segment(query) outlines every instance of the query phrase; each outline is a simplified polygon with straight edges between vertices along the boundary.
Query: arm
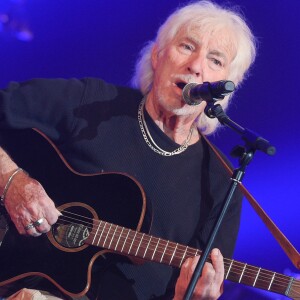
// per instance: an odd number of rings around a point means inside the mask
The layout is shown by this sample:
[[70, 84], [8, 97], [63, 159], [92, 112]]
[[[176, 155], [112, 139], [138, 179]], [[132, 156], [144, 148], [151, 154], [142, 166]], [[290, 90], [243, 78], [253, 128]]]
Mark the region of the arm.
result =
[[[212, 251], [211, 255], [211, 259], [212, 263], [206, 263], [203, 269], [202, 274], [197, 283], [194, 290], [192, 298], [194, 300], [208, 299], [212, 300], [217, 299], [222, 295], [223, 290], [224, 270], [223, 257], [219, 250], [215, 248]], [[180, 275], [176, 283], [174, 300], [180, 300], [184, 298], [187, 288], [197, 264], [199, 259], [199, 255], [198, 257], [192, 258], [187, 259], [181, 268]]]
[[[20, 234], [27, 234], [35, 236], [38, 236], [42, 233], [50, 231], [50, 226], [56, 222], [59, 215], [60, 215], [59, 211], [55, 208], [53, 201], [49, 198], [42, 186], [35, 180], [29, 177], [26, 173], [21, 171], [15, 174], [11, 181], [5, 194], [3, 201], [6, 209], [17, 229]], [[18, 167], [11, 159], [7, 153], [0, 147], [0, 194], [3, 195], [4, 189], [13, 173]], [[34, 226], [26, 231], [24, 227], [40, 219], [44, 220], [40, 226]]]
[[[85, 81], [56, 79], [50, 80], [36, 79], [27, 82], [19, 83], [13, 82], [5, 89], [0, 91], [0, 144], [5, 146], [7, 141], [4, 131], [32, 128], [38, 128], [54, 140], [63, 140], [67, 139], [68, 130], [71, 131], [73, 127], [72, 110], [80, 103], [85, 91]], [[54, 224], [57, 220], [59, 213], [56, 209], [53, 202], [48, 196], [42, 186], [35, 180], [29, 177], [26, 173], [21, 171], [14, 174], [18, 167], [16, 163], [12, 161], [2, 148], [0, 151], [0, 195], [2, 195], [6, 186], [4, 204], [6, 209], [17, 229], [20, 234], [39, 235], [50, 230], [50, 225]], [[42, 221], [41, 225], [32, 226], [26, 231], [25, 227], [37, 221], [38, 220]]]

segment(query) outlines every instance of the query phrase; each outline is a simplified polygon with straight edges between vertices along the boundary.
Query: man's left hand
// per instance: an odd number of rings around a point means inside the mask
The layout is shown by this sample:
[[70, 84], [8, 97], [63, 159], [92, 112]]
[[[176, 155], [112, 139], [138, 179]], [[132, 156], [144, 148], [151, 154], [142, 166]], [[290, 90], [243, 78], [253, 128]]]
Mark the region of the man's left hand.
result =
[[[223, 292], [224, 268], [223, 257], [219, 249], [216, 248], [211, 251], [211, 259], [212, 263], [206, 262], [202, 271], [202, 274], [197, 283], [194, 290], [192, 298], [194, 300], [214, 300], [219, 298]], [[199, 260], [199, 256], [192, 258], [188, 258], [184, 263], [181, 268], [181, 272], [176, 284], [174, 300], [182, 300], [184, 297], [189, 283]]]

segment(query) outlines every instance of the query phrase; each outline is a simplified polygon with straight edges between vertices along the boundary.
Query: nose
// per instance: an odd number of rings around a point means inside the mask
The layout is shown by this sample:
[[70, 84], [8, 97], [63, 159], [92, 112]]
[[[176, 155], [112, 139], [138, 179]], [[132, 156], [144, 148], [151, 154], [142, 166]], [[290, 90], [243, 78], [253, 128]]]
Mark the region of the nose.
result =
[[194, 71], [193, 68], [189, 67], [188, 66], [188, 70], [191, 74], [197, 76], [195, 77], [199, 77], [200, 76], [200, 72]]
[[202, 76], [203, 70], [203, 61], [201, 56], [200, 55], [198, 56], [191, 57], [191, 58], [188, 63], [187, 69], [189, 73], [198, 78]]

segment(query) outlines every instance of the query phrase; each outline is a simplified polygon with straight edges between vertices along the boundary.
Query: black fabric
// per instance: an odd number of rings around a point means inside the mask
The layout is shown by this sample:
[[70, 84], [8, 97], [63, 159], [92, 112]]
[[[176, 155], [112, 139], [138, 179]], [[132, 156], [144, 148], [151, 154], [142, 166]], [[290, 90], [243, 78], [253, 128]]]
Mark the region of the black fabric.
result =
[[[151, 150], [144, 140], [140, 130], [137, 118], [138, 105], [143, 97], [139, 91], [124, 87], [118, 87], [93, 78], [87, 78], [82, 80], [72, 79], [68, 80], [60, 79], [38, 79], [23, 83], [11, 83], [7, 89], [0, 92], [0, 128], [19, 129], [36, 127], [52, 139], [74, 169], [84, 173], [116, 171], [126, 173], [136, 178], [142, 185], [146, 193], [148, 210], [146, 220], [152, 220], [150, 234], [179, 243], [199, 248], [204, 247], [221, 208], [230, 183], [228, 176], [219, 161], [203, 139], [192, 145], [184, 152], [179, 155], [164, 157]], [[178, 271], [169, 266], [148, 262], [140, 266], [136, 266], [126, 263], [117, 263], [117, 272], [107, 272], [107, 277], [101, 276], [105, 283], [100, 285], [100, 291], [105, 295], [103, 299], [114, 299], [111, 293], [122, 295], [124, 279], [118, 285], [118, 272], [123, 273], [138, 299], [153, 299], [163, 295], [168, 291], [171, 296]], [[241, 205], [241, 194], [237, 194], [234, 199], [214, 245], [220, 248], [224, 256], [228, 258], [232, 256], [238, 231]], [[145, 111], [146, 122], [153, 138], [160, 147], [171, 152], [179, 146], [162, 132]]]

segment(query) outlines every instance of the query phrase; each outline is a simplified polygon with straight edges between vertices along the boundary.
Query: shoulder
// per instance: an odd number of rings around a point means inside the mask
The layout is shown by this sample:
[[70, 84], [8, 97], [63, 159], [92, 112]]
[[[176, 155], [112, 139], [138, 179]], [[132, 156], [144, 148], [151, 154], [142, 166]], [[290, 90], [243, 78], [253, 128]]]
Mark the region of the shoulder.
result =
[[116, 100], [120, 98], [123, 99], [125, 98], [129, 101], [133, 99], [141, 99], [142, 95], [140, 91], [130, 87], [113, 84], [99, 78], [89, 77], [79, 78], [35, 78], [22, 82], [11, 82], [7, 88], [11, 90], [21, 90], [23, 94], [36, 95], [40, 95], [63, 96], [67, 98], [81, 98], [84, 102]]
[[126, 86], [119, 85], [113, 84], [99, 78], [88, 77], [78, 80], [86, 86], [86, 96], [95, 99], [102, 101], [106, 101], [122, 99], [126, 98], [128, 102], [133, 99], [141, 99], [142, 95], [140, 91], [136, 89]]
[[127, 86], [123, 86], [110, 83], [100, 78], [88, 77], [81, 78], [34, 78], [19, 82], [12, 81], [8, 84], [8, 88], [13, 87], [61, 87], [87, 87], [91, 89], [100, 90], [104, 92], [112, 92], [118, 90], [122, 91], [123, 93], [134, 94], [140, 94], [142, 93], [138, 90]]

